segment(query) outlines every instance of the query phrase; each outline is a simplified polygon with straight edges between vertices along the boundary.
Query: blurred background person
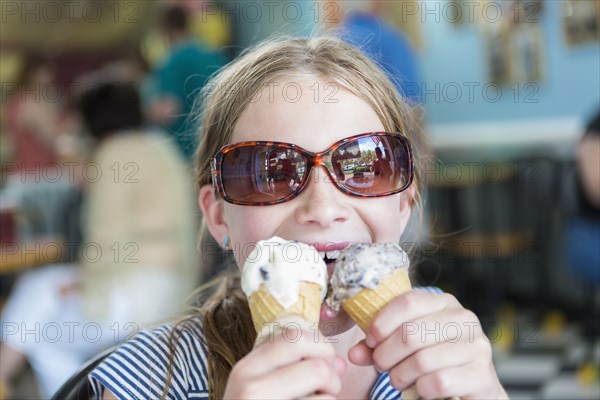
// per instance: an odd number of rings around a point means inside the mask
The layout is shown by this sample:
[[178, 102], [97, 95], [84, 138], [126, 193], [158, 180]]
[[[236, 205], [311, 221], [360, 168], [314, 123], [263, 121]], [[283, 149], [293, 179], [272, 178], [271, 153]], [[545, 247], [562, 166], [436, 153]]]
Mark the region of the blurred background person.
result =
[[597, 247], [600, 243], [600, 112], [590, 122], [578, 146], [577, 159], [577, 187], [578, 191], [577, 196], [578, 202], [575, 218], [570, 222], [567, 232], [567, 261], [574, 270], [585, 280], [589, 280], [597, 287], [600, 283], [600, 251]]
[[9, 96], [5, 117], [6, 121], [6, 133], [11, 143], [13, 150], [12, 162], [17, 170], [21, 172], [18, 177], [19, 180], [31, 179], [35, 177], [35, 173], [23, 174], [24, 171], [35, 171], [57, 163], [58, 157], [56, 146], [56, 141], [63, 128], [62, 125], [64, 114], [61, 107], [62, 103], [56, 99], [52, 101], [47, 95], [50, 85], [55, 84], [55, 66], [41, 54], [31, 53], [25, 57], [20, 75], [17, 79], [14, 92]]
[[385, 10], [385, 2], [381, 0], [373, 0], [367, 1], [360, 0], [356, 1], [345, 1], [331, 2], [340, 13], [334, 17], [339, 19], [339, 23], [335, 28], [344, 40], [359, 47], [385, 70], [394, 83], [399, 92], [413, 105], [422, 105], [420, 89], [421, 84], [418, 61], [416, 50], [407, 37], [402, 31], [388, 22], [383, 17]]
[[194, 132], [194, 122], [189, 117], [196, 96], [205, 84], [209, 76], [226, 63], [224, 57], [219, 53], [202, 44], [198, 39], [191, 36], [188, 29], [188, 11], [180, 5], [169, 5], [163, 11], [160, 18], [161, 27], [169, 43], [168, 53], [155, 69], [150, 78], [155, 92], [155, 98], [149, 100], [147, 112], [150, 120], [158, 124], [174, 137], [179, 148], [187, 159], [191, 159], [198, 141]]
[[16, 81], [3, 86], [6, 103], [2, 120], [3, 146], [8, 146], [8, 151], [2, 150], [1, 184], [2, 192], [0, 197], [5, 207], [9, 204], [15, 207], [15, 213], [21, 217], [21, 238], [52, 237], [63, 224], [62, 217], [63, 204], [78, 196], [78, 189], [69, 178], [68, 163], [76, 163], [85, 157], [85, 144], [78, 135], [81, 128], [79, 120], [69, 107], [61, 87], [56, 81], [58, 65], [53, 61], [37, 51], [30, 51], [24, 56]]
[[[6, 104], [2, 120], [6, 143], [10, 148], [10, 154], [3, 160], [4, 164], [3, 168], [8, 169], [5, 184], [41, 183], [40, 174], [49, 169], [65, 169], [64, 162], [73, 161], [84, 151], [85, 144], [79, 140], [78, 133], [81, 128], [79, 119], [72, 111], [63, 87], [57, 82], [58, 66], [55, 61], [41, 53], [31, 50], [22, 59], [20, 71], [14, 83], [9, 83], [3, 87]], [[62, 176], [62, 171], [55, 173]]]
[[136, 86], [126, 83], [108, 83], [104, 84], [81, 100], [81, 111], [90, 132], [97, 140], [97, 146], [92, 159], [105, 174], [99, 181], [89, 185], [84, 234], [88, 242], [98, 244], [103, 254], [112, 254], [98, 262], [84, 262], [86, 280], [83, 285], [89, 314], [102, 318], [118, 315], [127, 320], [145, 323], [175, 310], [187, 294], [198, 282], [199, 272], [195, 268], [195, 223], [191, 217], [194, 211], [191, 183], [185, 162], [171, 139], [160, 131], [145, 132], [142, 128], [142, 118]]
[[[89, 134], [96, 140], [90, 161], [98, 173], [94, 179], [84, 180], [83, 241], [78, 264], [57, 264], [29, 271], [20, 275], [2, 312], [2, 353], [0, 378], [7, 389], [26, 359], [34, 370], [41, 398], [49, 398], [84, 361], [104, 348], [115, 344], [144, 325], [175, 314], [185, 298], [198, 283], [200, 275], [195, 262], [196, 227], [191, 216], [194, 212], [192, 191], [186, 164], [172, 140], [164, 133], [144, 130], [137, 87], [132, 81], [115, 81], [113, 75], [99, 73], [90, 77], [97, 85], [83, 94], [79, 106]], [[14, 334], [14, 328], [39, 330], [50, 325], [61, 331], [56, 341], [45, 336]], [[81, 328], [91, 325], [98, 328], [92, 338]]]
[[[21, 336], [8, 339], [7, 329], [24, 327], [6, 319], [12, 316], [34, 328], [40, 321], [36, 318], [53, 306], [45, 295], [48, 291], [40, 291], [39, 302], [28, 302], [31, 291], [37, 294], [40, 289], [51, 287], [60, 291], [61, 282], [73, 269], [75, 248], [68, 250], [63, 247], [64, 243], [76, 244], [82, 240], [79, 222], [81, 195], [79, 187], [69, 176], [67, 163], [85, 158], [85, 145], [78, 135], [80, 129], [79, 120], [72, 111], [57, 80], [59, 65], [43, 53], [35, 50], [28, 50], [23, 56], [15, 82], [3, 82], [3, 98], [6, 102], [2, 117], [2, 147], [2, 157], [0, 193], [0, 210], [5, 217], [3, 224], [10, 220], [9, 226], [3, 226], [0, 244], [3, 270], [0, 290], [3, 301], [11, 288], [12, 301], [1, 308], [2, 340], [0, 347], [0, 386], [6, 392], [10, 387], [9, 383], [26, 363], [25, 353], [36, 352], [37, 360], [30, 360], [33, 367], [43, 370], [44, 354], [37, 352], [40, 332], [25, 340]], [[37, 276], [11, 274], [12, 269], [26, 268], [24, 264], [45, 265], [57, 263]], [[40, 382], [40, 390], [50, 389], [44, 393], [50, 393], [54, 386], [51, 378]], [[29, 257], [19, 254], [22, 250], [29, 253]], [[7, 263], [9, 253], [15, 256]]]

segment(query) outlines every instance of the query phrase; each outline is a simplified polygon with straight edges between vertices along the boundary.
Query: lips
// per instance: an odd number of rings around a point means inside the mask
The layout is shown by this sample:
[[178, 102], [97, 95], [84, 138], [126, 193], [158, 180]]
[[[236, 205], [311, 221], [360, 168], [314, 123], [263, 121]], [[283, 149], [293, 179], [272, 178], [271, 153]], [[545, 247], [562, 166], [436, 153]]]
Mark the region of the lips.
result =
[[322, 252], [320, 251], [326, 252], [339, 251], [343, 249], [349, 245], [351, 243], [346, 241], [347, 242], [317, 242], [309, 243], [309, 245], [313, 246], [317, 251]]
[[335, 262], [340, 255], [342, 250], [349, 245], [349, 242], [313, 242], [315, 243], [310, 243], [318, 252], [320, 256], [325, 262], [327, 264]]

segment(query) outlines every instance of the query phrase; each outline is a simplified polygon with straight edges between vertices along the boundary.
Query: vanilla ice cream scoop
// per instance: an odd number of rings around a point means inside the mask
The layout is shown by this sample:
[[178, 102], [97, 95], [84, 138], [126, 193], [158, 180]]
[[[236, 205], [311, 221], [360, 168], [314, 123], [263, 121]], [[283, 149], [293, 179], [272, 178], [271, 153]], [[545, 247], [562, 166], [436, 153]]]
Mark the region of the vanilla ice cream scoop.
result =
[[242, 289], [249, 298], [263, 287], [285, 310], [298, 302], [302, 282], [320, 285], [321, 303], [325, 297], [327, 289], [327, 274], [326, 265], [314, 247], [300, 242], [285, 240], [279, 237], [274, 237], [259, 242], [247, 258], [242, 270]]
[[408, 275], [410, 263], [407, 253], [398, 245], [389, 243], [354, 243], [345, 248], [336, 262], [335, 268], [330, 279], [331, 291], [325, 303], [334, 310], [338, 311], [345, 300], [351, 298], [363, 289], [375, 289], [382, 280], [390, 276], [398, 269], [404, 269]]

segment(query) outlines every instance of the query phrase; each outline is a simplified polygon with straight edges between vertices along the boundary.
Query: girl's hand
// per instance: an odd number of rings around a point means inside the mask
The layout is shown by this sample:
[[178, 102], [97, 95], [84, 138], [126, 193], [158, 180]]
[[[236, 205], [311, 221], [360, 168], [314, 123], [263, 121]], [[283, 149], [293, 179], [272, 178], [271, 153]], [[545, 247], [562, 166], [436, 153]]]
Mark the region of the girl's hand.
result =
[[403, 390], [415, 384], [418, 394], [425, 399], [443, 398], [457, 396], [463, 399], [503, 399], [508, 398], [499, 381], [492, 362], [492, 353], [491, 346], [476, 315], [462, 307], [453, 295], [445, 294], [437, 294], [419, 291], [410, 291], [391, 301], [376, 317], [369, 329], [366, 339], [360, 342], [349, 351], [349, 360], [358, 365], [374, 365], [379, 371], [389, 371], [391, 384], [396, 388]]
[[317, 340], [322, 336], [310, 331], [295, 328], [296, 324], [292, 325], [286, 324], [286, 328], [261, 337], [263, 338], [255, 348], [235, 365], [230, 374], [224, 396], [225, 399], [292, 399], [299, 398], [322, 399], [334, 399], [341, 389], [341, 382], [340, 377], [345, 370], [346, 365], [340, 357], [335, 357], [333, 345]]

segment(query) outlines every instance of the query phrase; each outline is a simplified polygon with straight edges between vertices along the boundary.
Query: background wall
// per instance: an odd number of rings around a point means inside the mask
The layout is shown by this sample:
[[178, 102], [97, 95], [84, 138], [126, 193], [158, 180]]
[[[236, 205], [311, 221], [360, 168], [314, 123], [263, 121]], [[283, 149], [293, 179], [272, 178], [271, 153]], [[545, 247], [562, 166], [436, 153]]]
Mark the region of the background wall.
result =
[[[486, 101], [482, 88], [488, 80], [487, 52], [485, 38], [477, 24], [468, 23], [458, 26], [442, 19], [436, 23], [434, 14], [420, 16], [426, 18], [426, 23], [422, 25], [423, 47], [419, 53], [421, 69], [425, 87], [438, 93], [438, 98], [433, 94], [423, 94], [428, 111], [428, 119], [431, 124], [462, 123], [505, 120], [553, 118], [574, 118], [586, 121], [600, 104], [600, 48], [597, 42], [569, 48], [564, 40], [561, 9], [563, 1], [545, 1], [538, 18], [543, 40], [543, 60], [545, 69], [543, 81], [537, 82], [538, 87], [526, 87], [524, 83], [514, 86], [503, 87], [503, 93], [497, 102]], [[469, 82], [481, 83], [475, 90], [470, 102], [468, 87]], [[463, 91], [457, 101], [452, 103], [456, 96], [452, 83], [456, 83]], [[444, 94], [443, 86], [451, 83]], [[496, 95], [491, 89], [488, 98]], [[474, 12], [481, 15], [481, 7]], [[435, 89], [438, 82], [441, 92]], [[438, 2], [442, 8], [444, 2]], [[427, 5], [433, 10], [434, 5]]]

